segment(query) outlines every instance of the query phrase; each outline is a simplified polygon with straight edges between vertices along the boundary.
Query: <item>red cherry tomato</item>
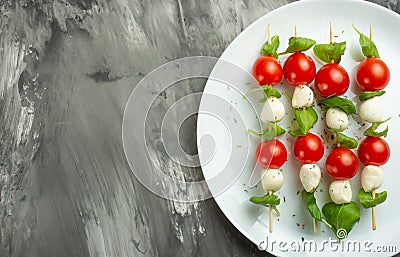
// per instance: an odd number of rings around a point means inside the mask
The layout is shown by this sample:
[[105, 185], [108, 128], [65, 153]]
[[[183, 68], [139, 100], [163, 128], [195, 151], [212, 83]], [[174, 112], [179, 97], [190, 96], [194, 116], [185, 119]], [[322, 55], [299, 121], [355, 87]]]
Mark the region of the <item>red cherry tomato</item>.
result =
[[258, 146], [256, 150], [256, 158], [257, 162], [261, 167], [271, 169], [276, 169], [282, 166], [285, 162], [287, 158], [287, 151], [284, 145], [279, 140], [275, 139], [271, 139], [271, 140], [261, 142]]
[[288, 57], [283, 67], [283, 73], [285, 78], [289, 84], [296, 86], [301, 85], [305, 85], [310, 83], [314, 80], [316, 73], [316, 67], [314, 61], [308, 56], [301, 52], [297, 52]]
[[390, 150], [389, 146], [385, 140], [381, 138], [375, 137], [366, 137], [361, 143], [358, 150], [358, 156], [361, 162], [366, 165], [371, 165], [380, 166], [386, 163], [388, 160], [390, 156]]
[[262, 56], [257, 59], [253, 65], [252, 72], [253, 76], [257, 81], [260, 85], [274, 85], [280, 82], [282, 78], [282, 68], [281, 66], [275, 58], [271, 56]]
[[388, 68], [386, 64], [381, 60], [373, 57], [369, 57], [359, 64], [356, 73], [356, 81], [360, 88], [364, 90], [371, 91], [377, 91], [381, 90], [386, 87], [390, 79], [390, 73]]
[[346, 148], [342, 147], [337, 147], [331, 152], [327, 158], [326, 163], [326, 169], [328, 174], [335, 179], [338, 180], [350, 179], [357, 173], [358, 167], [358, 162], [357, 158], [354, 153], [350, 150]]
[[322, 157], [324, 153], [324, 146], [322, 141], [319, 137], [314, 134], [308, 132], [305, 136], [301, 136], [297, 138], [294, 144], [294, 154], [297, 160], [303, 163], [307, 164], [314, 163], [320, 160]]
[[327, 64], [321, 67], [321, 68], [317, 73], [315, 79], [315, 87], [316, 89], [322, 97], [339, 96], [343, 94], [348, 90], [350, 82], [349, 76], [345, 69], [341, 66], [335, 63]]

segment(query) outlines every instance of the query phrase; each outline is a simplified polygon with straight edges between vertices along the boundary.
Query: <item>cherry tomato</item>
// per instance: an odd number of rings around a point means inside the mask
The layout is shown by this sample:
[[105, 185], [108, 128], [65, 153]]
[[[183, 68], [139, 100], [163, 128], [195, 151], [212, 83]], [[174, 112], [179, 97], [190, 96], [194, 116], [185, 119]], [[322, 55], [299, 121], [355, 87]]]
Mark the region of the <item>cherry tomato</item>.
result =
[[314, 134], [308, 132], [305, 136], [301, 136], [297, 138], [294, 144], [294, 154], [297, 160], [303, 163], [307, 164], [314, 163], [320, 160], [322, 157], [324, 153], [324, 146], [322, 141], [319, 137]]
[[252, 72], [253, 76], [257, 81], [260, 85], [274, 85], [280, 82], [282, 78], [282, 68], [281, 66], [275, 58], [271, 56], [262, 56], [257, 59], [253, 65]]
[[386, 163], [388, 160], [390, 156], [390, 150], [389, 146], [385, 140], [381, 138], [377, 137], [366, 137], [361, 143], [358, 150], [358, 156], [361, 162], [366, 165], [371, 165], [380, 166]]
[[350, 179], [357, 173], [358, 167], [358, 161], [356, 155], [350, 150], [346, 148], [342, 147], [337, 147], [329, 154], [326, 160], [326, 169], [328, 174], [335, 179], [338, 180]]
[[258, 146], [256, 150], [256, 158], [257, 162], [261, 167], [271, 169], [276, 169], [282, 166], [285, 162], [287, 158], [287, 151], [283, 143], [276, 139], [272, 139], [270, 140], [261, 142]]
[[349, 76], [345, 69], [341, 66], [335, 63], [330, 63], [332, 64], [327, 64], [321, 67], [321, 68], [317, 73], [315, 79], [315, 87], [316, 89], [322, 97], [339, 96], [343, 94], [348, 90], [350, 82]]
[[289, 84], [296, 86], [301, 85], [305, 85], [310, 83], [314, 80], [316, 73], [316, 67], [314, 61], [308, 56], [301, 52], [297, 52], [288, 57], [283, 67], [283, 73], [285, 78]]
[[386, 87], [390, 79], [390, 73], [388, 68], [386, 64], [381, 60], [373, 57], [369, 57], [359, 64], [356, 73], [356, 81], [360, 88], [364, 90], [371, 91], [377, 91], [381, 90]]

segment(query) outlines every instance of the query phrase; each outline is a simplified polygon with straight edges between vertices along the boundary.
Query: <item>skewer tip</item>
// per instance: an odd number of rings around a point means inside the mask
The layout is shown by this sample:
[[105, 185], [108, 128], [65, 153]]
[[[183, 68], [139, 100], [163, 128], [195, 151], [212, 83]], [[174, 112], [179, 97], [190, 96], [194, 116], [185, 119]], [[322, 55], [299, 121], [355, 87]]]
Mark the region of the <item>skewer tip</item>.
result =
[[373, 38], [373, 33], [372, 26], [370, 23], [370, 39], [372, 42]]
[[313, 222], [314, 234], [318, 234], [318, 226], [317, 222], [315, 218], [313, 218]]
[[267, 31], [268, 37], [268, 45], [272, 44], [271, 43], [271, 30], [270, 26], [271, 28], [270, 23], [268, 23]]

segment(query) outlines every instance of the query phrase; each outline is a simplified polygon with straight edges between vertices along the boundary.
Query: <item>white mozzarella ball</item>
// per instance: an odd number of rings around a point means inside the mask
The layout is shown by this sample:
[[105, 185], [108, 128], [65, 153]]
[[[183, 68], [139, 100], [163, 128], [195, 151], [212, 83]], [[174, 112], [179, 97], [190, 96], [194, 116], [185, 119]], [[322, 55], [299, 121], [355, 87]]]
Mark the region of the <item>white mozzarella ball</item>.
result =
[[302, 86], [296, 86], [293, 94], [292, 101], [292, 106], [295, 108], [300, 108], [312, 106], [314, 100], [314, 96], [313, 92], [309, 87], [305, 85], [300, 85]]
[[281, 171], [277, 169], [267, 169], [264, 173], [262, 179], [262, 186], [265, 191], [268, 192], [271, 190], [275, 192], [275, 191], [279, 191], [283, 184], [284, 180], [283, 175]]
[[362, 102], [361, 103], [359, 107], [359, 114], [361, 119], [367, 122], [373, 123], [374, 122], [379, 122], [383, 120], [384, 111], [383, 105], [380, 99], [380, 97], [374, 97]]
[[367, 165], [369, 166], [364, 167], [362, 171], [361, 178], [362, 188], [363, 186], [364, 191], [368, 192], [372, 192], [373, 190], [378, 188], [382, 185], [384, 177], [384, 173], [382, 169], [380, 167], [372, 165]]
[[285, 111], [284, 105], [282, 103], [279, 99], [273, 96], [269, 96], [262, 109], [260, 117], [261, 120], [266, 123], [271, 122], [275, 122], [280, 121], [284, 117]]
[[349, 122], [347, 114], [343, 111], [337, 108], [329, 108], [326, 114], [326, 123], [329, 128], [335, 129], [341, 131], [342, 131], [348, 128]]
[[350, 184], [348, 180], [336, 180], [331, 183], [329, 187], [329, 194], [333, 202], [337, 204], [349, 203], [352, 199], [352, 192]]
[[303, 186], [307, 192], [314, 192], [320, 183], [321, 179], [321, 172], [319, 167], [315, 164], [305, 164], [301, 167], [300, 172], [300, 179]]

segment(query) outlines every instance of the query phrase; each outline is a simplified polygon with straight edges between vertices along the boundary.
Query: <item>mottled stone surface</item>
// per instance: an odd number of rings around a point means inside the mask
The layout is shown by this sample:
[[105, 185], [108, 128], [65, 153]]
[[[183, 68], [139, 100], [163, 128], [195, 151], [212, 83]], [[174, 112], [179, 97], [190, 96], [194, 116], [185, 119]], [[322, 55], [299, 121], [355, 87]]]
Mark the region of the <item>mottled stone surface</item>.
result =
[[[196, 203], [178, 203], [162, 199], [149, 192], [133, 177], [124, 155], [121, 137], [121, 126], [124, 108], [130, 93], [140, 79], [157, 66], [178, 58], [197, 55], [219, 56], [233, 39], [252, 22], [269, 11], [291, 1], [255, 0], [221, 0], [217, 1], [175, 0], [53, 0], [1, 0], [0, 5], [0, 183], [0, 257], [27, 256], [49, 257], [108, 256], [265, 256], [230, 224], [213, 200]], [[167, 90], [155, 103], [146, 127], [151, 154], [159, 159], [163, 169], [187, 179], [202, 179], [199, 168], [191, 172], [168, 160], [160, 146], [158, 126], [166, 109], [176, 100], [189, 93], [203, 91], [204, 79], [182, 83]], [[195, 132], [196, 122], [194, 117], [185, 124], [187, 133], [180, 138], [188, 152], [196, 152]], [[399, 13], [400, 6], [397, 0], [376, 0], [381, 4]]]

